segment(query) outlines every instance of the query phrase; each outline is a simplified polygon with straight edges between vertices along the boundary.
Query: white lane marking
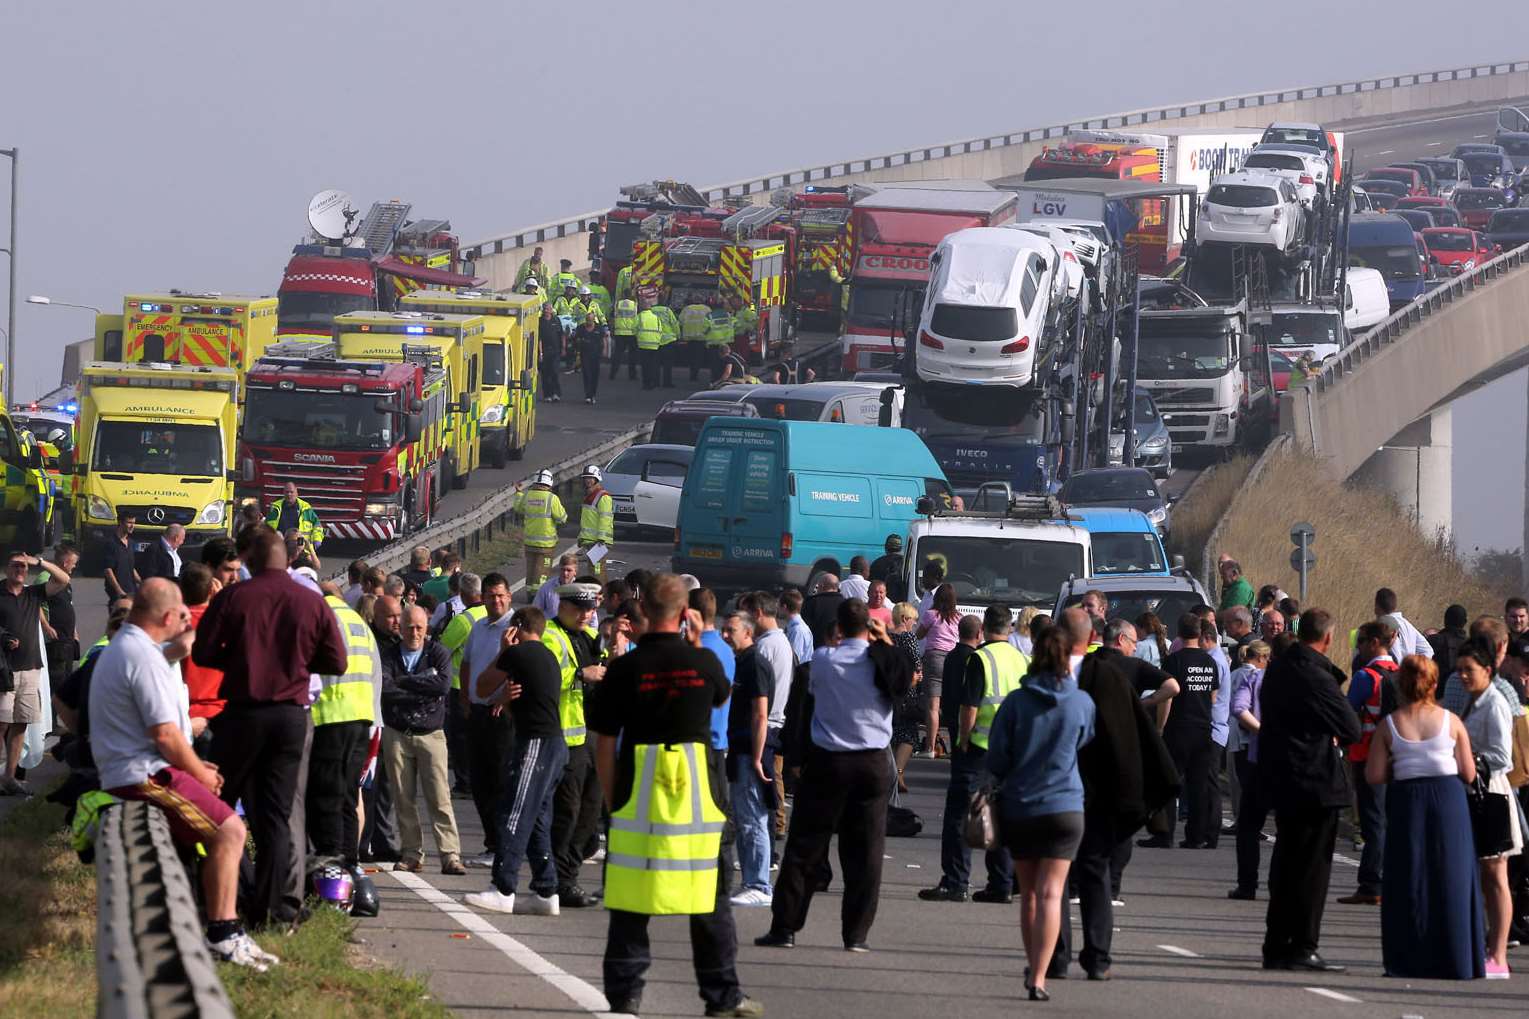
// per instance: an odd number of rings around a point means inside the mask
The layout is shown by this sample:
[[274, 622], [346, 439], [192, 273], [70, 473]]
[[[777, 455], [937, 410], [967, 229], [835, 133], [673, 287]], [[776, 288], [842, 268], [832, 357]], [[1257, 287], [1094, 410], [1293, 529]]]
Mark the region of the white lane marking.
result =
[[[1378, 131], [1390, 131], [1399, 129], [1480, 117], [1493, 116], [1493, 111], [1487, 110], [1413, 121], [1403, 121], [1399, 123], [1388, 123], [1353, 129], [1344, 132], [1346, 136], [1370, 133]], [[1483, 135], [1477, 137], [1487, 137]]]
[[907, 869], [921, 869], [921, 864], [911, 863], [905, 865]]
[[1428, 147], [1437, 147], [1446, 144], [1445, 142], [1441, 141], [1430, 141], [1424, 144]]
[[1392, 154], [1397, 150], [1381, 150], [1375, 153], [1377, 155], [1385, 155]]
[[1473, 139], [1484, 139], [1490, 136], [1486, 134], [1478, 134], [1476, 135], [1472, 135]]
[[1360, 861], [1340, 853], [1335, 852], [1332, 857], [1333, 861], [1358, 868], [1361, 864]]
[[1165, 944], [1156, 945], [1156, 947], [1171, 954], [1186, 958], [1202, 958], [1199, 954], [1194, 952], [1177, 946]]
[[453, 899], [416, 874], [395, 871], [391, 874], [399, 883], [450, 917], [459, 924], [495, 947], [514, 963], [558, 989], [585, 1011], [601, 1016], [608, 1015], [608, 1002], [604, 994], [583, 980], [567, 972], [544, 958], [519, 941], [494, 927], [489, 921], [466, 905]]
[[1304, 989], [1308, 992], [1340, 1002], [1354, 1004], [1362, 1003], [1360, 999], [1335, 991], [1324, 988], [1316, 987], [1305, 987]]

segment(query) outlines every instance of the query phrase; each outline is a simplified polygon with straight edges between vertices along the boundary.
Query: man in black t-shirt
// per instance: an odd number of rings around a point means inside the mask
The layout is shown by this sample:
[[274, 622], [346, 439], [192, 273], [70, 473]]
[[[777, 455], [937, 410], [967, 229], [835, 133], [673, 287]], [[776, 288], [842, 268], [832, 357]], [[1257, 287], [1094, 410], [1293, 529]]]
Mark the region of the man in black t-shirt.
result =
[[[1200, 618], [1192, 612], [1180, 617], [1177, 630], [1183, 646], [1163, 660], [1161, 669], [1178, 681], [1180, 687], [1163, 730], [1163, 736], [1179, 772], [1188, 814], [1184, 840], [1178, 844], [1180, 848], [1205, 848], [1214, 843], [1219, 834], [1219, 792], [1212, 769], [1214, 743], [1211, 734], [1212, 707], [1218, 692], [1218, 670], [1215, 660], [1201, 646]], [[1170, 809], [1167, 835], [1143, 841], [1138, 844], [1164, 847], [1171, 845], [1177, 820], [1177, 809]]]
[[[615, 813], [633, 796], [635, 748], [639, 746], [691, 744], [709, 748], [711, 710], [727, 701], [732, 688], [716, 656], [701, 646], [702, 622], [698, 612], [688, 608], [688, 594], [679, 576], [662, 572], [646, 580], [640, 603], [649, 625], [633, 649], [611, 661], [603, 680], [600, 697], [586, 705], [587, 726], [597, 739], [596, 760], [607, 809]], [[710, 913], [689, 915], [694, 970], [709, 1014], [760, 1015], [763, 1009], [742, 994], [736, 971], [736, 929], [728, 894], [731, 870], [718, 865], [716, 904]], [[647, 929], [650, 914], [612, 908], [603, 966], [604, 986], [611, 1012], [638, 1012], [645, 974], [651, 962]], [[714, 803], [723, 806], [721, 769], [712, 765], [708, 754], [708, 776]], [[687, 623], [685, 637], [678, 633], [682, 617]], [[608, 895], [613, 878], [607, 878]]]
[[[11, 689], [0, 694], [0, 723], [3, 727], [6, 758], [4, 774], [0, 776], [0, 795], [30, 795], [30, 791], [15, 778], [28, 724], [41, 721], [43, 708], [41, 688], [44, 663], [40, 620], [43, 606], [48, 598], [56, 595], [69, 584], [69, 576], [52, 563], [35, 558], [22, 551], [12, 551], [7, 557], [4, 579], [0, 584], [0, 634], [11, 676]], [[27, 584], [29, 568], [36, 565], [49, 575], [44, 585]]]
[[[68, 585], [45, 600], [43, 624], [46, 656], [51, 683], [56, 689], [69, 674], [80, 655], [76, 613], [72, 599], [73, 593], [72, 586]], [[61, 541], [56, 547], [54, 562], [67, 575], [72, 576], [79, 560], [79, 552], [71, 545]]]
[[[513, 718], [515, 738], [497, 816], [499, 826], [490, 889], [465, 896], [467, 904], [490, 911], [539, 915], [559, 915], [558, 878], [551, 840], [554, 794], [566, 765], [568, 751], [562, 733], [558, 710], [561, 680], [557, 659], [540, 639], [547, 623], [543, 612], [533, 606], [516, 611], [502, 637], [504, 647], [495, 662], [476, 677], [474, 694], [497, 714], [507, 710]], [[521, 895], [517, 910], [517, 879], [523, 857], [531, 863], [530, 895]]]

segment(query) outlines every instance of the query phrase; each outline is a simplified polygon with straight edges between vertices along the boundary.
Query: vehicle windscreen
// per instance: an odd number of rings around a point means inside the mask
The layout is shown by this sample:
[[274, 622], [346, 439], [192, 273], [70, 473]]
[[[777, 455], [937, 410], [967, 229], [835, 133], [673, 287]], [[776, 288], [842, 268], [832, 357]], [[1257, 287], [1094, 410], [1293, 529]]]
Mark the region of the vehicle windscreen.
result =
[[1433, 172], [1436, 180], [1441, 183], [1458, 180], [1458, 166], [1454, 160], [1439, 160], [1422, 160]]
[[1424, 209], [1410, 208], [1396, 210], [1396, 214], [1400, 216], [1410, 224], [1415, 231], [1420, 231], [1437, 225], [1432, 215]]
[[245, 410], [244, 433], [247, 441], [322, 449], [360, 451], [389, 449], [394, 443], [396, 416], [377, 411], [379, 398], [377, 393], [340, 394], [309, 391], [252, 389], [249, 393]]
[[222, 477], [224, 471], [222, 444], [219, 427], [208, 424], [149, 422], [104, 419], [98, 423], [92, 465], [95, 470], [134, 473]]
[[1299, 128], [1271, 128], [1266, 129], [1260, 142], [1268, 144], [1293, 144], [1310, 146], [1325, 150], [1328, 141], [1321, 132], [1309, 129]]
[[[1153, 400], [1145, 394], [1138, 393], [1134, 403], [1134, 425], [1150, 424], [1158, 420], [1159, 416], [1156, 410]], [[1115, 428], [1119, 428], [1123, 425], [1124, 417], [1124, 410], [1117, 410], [1115, 414]]]
[[482, 386], [497, 386], [505, 384], [505, 348], [503, 342], [485, 342], [483, 347], [482, 364]]
[[335, 316], [350, 312], [375, 310], [376, 300], [368, 294], [338, 294], [293, 291], [280, 293], [278, 297], [278, 320], [281, 327], [302, 326], [322, 327], [326, 332]]
[[1379, 169], [1368, 172], [1363, 179], [1367, 187], [1370, 181], [1393, 181], [1404, 184], [1410, 187], [1414, 184], [1414, 171], [1399, 169]]
[[939, 336], [974, 342], [1006, 341], [1012, 339], [1018, 331], [1018, 318], [1015, 309], [1006, 307], [983, 307], [936, 303], [930, 321], [930, 329]]
[[1488, 227], [1488, 232], [1518, 232], [1529, 230], [1529, 210], [1510, 209], [1494, 212], [1489, 220]]
[[[849, 325], [873, 328], [890, 328], [894, 322], [907, 289], [900, 287], [877, 286], [855, 283], [850, 289], [850, 298], [846, 314]], [[918, 301], [911, 305], [916, 308]]]
[[1436, 251], [1461, 252], [1474, 250], [1470, 235], [1465, 233], [1429, 233], [1424, 236], [1426, 246], [1431, 250]]
[[1138, 368], [1140, 377], [1148, 379], [1211, 378], [1226, 374], [1231, 364], [1233, 334], [1227, 331], [1225, 320], [1216, 320], [1210, 323], [1167, 320], [1142, 316], [1139, 339]]
[[745, 402], [755, 406], [761, 417], [780, 420], [811, 421], [821, 421], [826, 400], [819, 398], [784, 398], [763, 396], [759, 397], [745, 397]]
[[970, 436], [1016, 436], [1028, 439], [1043, 439], [1045, 435], [1044, 397], [1028, 391], [1016, 392], [1008, 387], [996, 386], [921, 387], [907, 392], [901, 418], [903, 425], [926, 439], [955, 438]]
[[1496, 189], [1476, 189], [1456, 190], [1452, 200], [1456, 207], [1461, 210], [1476, 210], [1501, 208], [1504, 204], [1502, 194]]
[[1523, 135], [1503, 135], [1499, 137], [1498, 142], [1509, 156], [1529, 156], [1529, 136]]
[[1409, 185], [1400, 181], [1382, 178], [1365, 180], [1362, 185], [1367, 193], [1373, 196], [1380, 194], [1390, 195], [1394, 197], [1406, 197], [1410, 189]]
[[1488, 175], [1498, 173], [1502, 167], [1502, 157], [1495, 153], [1469, 153], [1461, 157], [1471, 175]]
[[1074, 505], [1086, 505], [1092, 502], [1113, 502], [1128, 500], [1157, 499], [1159, 495], [1155, 483], [1147, 471], [1115, 471], [1101, 472], [1085, 471], [1074, 475], [1064, 484], [1060, 497], [1063, 503]]
[[1091, 532], [1094, 576], [1166, 571], [1159, 540], [1154, 533], [1134, 531], [1119, 532]]
[[1238, 184], [1222, 184], [1213, 186], [1209, 190], [1206, 201], [1210, 204], [1234, 208], [1259, 208], [1275, 206], [1279, 200], [1277, 191], [1273, 188]]
[[[1158, 591], [1112, 591], [1108, 593], [1107, 618], [1136, 619], [1149, 610], [1163, 620], [1176, 620], [1201, 604], [1201, 599], [1190, 590]], [[1081, 603], [1082, 594], [1068, 598], [1064, 607], [1072, 607]]]
[[641, 476], [649, 455], [646, 451], [634, 449], [627, 449], [618, 455], [605, 469], [605, 473], [609, 475], [624, 475]]
[[1259, 168], [1275, 170], [1296, 171], [1304, 171], [1305, 166], [1300, 157], [1293, 155], [1266, 152], [1250, 154], [1243, 163], [1244, 168]]
[[630, 261], [634, 242], [639, 237], [640, 221], [634, 220], [608, 220], [603, 241], [602, 256], [619, 264], [625, 264]]
[[1407, 279], [1420, 278], [1423, 274], [1415, 244], [1379, 245], [1358, 245], [1351, 240], [1348, 255], [1350, 267], [1365, 267], [1377, 269], [1388, 279]]
[[916, 547], [918, 594], [924, 594], [921, 582], [923, 564], [933, 560], [941, 562], [945, 569], [944, 581], [953, 584], [958, 602], [969, 605], [1003, 602], [1016, 609], [1028, 605], [1046, 605], [1054, 602], [1057, 590], [1071, 577], [1084, 576], [1084, 551], [1082, 545], [1066, 542], [1004, 537], [1001, 533], [981, 536], [934, 535], [920, 539]]
[[695, 446], [698, 441], [700, 433], [707, 419], [706, 415], [677, 414], [661, 416], [655, 420], [649, 439], [649, 443]]
[[1339, 344], [1341, 334], [1341, 316], [1337, 311], [1308, 313], [1275, 313], [1268, 324], [1255, 327], [1265, 342], [1272, 345], [1293, 346], [1315, 344]]

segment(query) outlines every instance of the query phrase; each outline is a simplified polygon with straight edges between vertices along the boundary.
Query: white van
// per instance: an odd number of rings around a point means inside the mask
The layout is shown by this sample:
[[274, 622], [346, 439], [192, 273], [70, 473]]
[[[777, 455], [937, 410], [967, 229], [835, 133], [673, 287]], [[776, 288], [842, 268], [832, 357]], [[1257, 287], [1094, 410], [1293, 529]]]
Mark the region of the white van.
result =
[[1369, 329], [1390, 316], [1390, 303], [1384, 277], [1379, 269], [1350, 266], [1346, 271], [1346, 289], [1344, 305], [1344, 324], [1352, 335]]
[[1054, 247], [1042, 237], [1020, 230], [978, 227], [955, 232], [942, 240], [931, 259], [931, 277], [921, 318], [915, 360], [918, 377], [932, 382], [989, 382], [1024, 386], [1034, 381], [1037, 352], [1045, 341], [1059, 259]]

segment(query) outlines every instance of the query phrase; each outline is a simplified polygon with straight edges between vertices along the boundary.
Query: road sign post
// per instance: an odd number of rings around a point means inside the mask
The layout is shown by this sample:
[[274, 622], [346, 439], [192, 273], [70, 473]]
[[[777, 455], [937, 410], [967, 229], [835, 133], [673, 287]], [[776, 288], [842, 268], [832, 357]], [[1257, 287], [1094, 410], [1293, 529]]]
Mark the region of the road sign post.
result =
[[1315, 541], [1315, 531], [1313, 526], [1306, 522], [1300, 522], [1292, 526], [1290, 536], [1293, 543], [1297, 546], [1291, 553], [1290, 560], [1292, 567], [1297, 571], [1299, 580], [1299, 599], [1304, 607], [1307, 597], [1309, 572], [1316, 564], [1316, 556], [1310, 547]]

